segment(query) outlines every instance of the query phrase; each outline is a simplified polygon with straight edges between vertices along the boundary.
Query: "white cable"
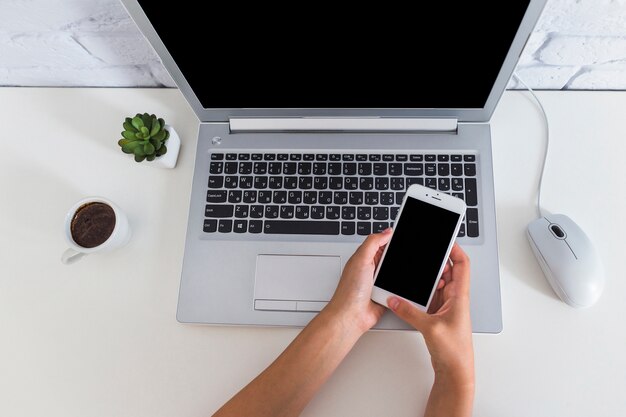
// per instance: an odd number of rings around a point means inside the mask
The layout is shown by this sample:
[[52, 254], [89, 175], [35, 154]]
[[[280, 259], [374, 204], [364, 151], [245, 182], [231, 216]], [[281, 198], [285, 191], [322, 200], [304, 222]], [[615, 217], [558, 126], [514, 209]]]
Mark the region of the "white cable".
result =
[[550, 132], [548, 118], [545, 110], [541, 102], [536, 95], [532, 88], [531, 88], [521, 79], [517, 73], [513, 73], [514, 76], [520, 84], [522, 84], [531, 94], [541, 111], [543, 118], [545, 122], [546, 131], [546, 135], [545, 148], [541, 172], [538, 184], [537, 193], [537, 205], [536, 209], [539, 217], [543, 217], [543, 212], [541, 206], [541, 196], [542, 184], [546, 165], [550, 139]]

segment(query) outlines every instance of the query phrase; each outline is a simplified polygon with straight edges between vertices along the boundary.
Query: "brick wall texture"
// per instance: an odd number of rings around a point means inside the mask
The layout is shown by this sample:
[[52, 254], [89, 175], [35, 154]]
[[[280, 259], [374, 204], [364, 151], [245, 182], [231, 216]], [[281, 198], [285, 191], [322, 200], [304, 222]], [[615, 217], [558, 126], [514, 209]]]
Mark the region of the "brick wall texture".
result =
[[[117, 0], [0, 0], [0, 86], [72, 86], [145, 87], [174, 86], [173, 82], [150, 47]], [[521, 57], [517, 72], [531, 86], [538, 89], [561, 89], [626, 90], [626, 0], [549, 0], [545, 10]], [[508, 87], [517, 88], [517, 83], [513, 80]]]

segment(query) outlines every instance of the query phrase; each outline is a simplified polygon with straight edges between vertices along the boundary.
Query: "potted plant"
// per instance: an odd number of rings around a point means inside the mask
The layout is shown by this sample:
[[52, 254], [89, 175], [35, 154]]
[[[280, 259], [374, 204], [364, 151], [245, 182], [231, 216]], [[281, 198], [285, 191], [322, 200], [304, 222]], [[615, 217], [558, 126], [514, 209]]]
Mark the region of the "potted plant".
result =
[[120, 133], [124, 137], [117, 142], [124, 153], [133, 155], [136, 162], [149, 161], [154, 161], [153, 165], [166, 168], [171, 168], [175, 167], [180, 148], [180, 140], [177, 134], [171, 126], [167, 125], [163, 119], [147, 113], [141, 114], [137, 113], [133, 118], [127, 117], [123, 123], [124, 131]]

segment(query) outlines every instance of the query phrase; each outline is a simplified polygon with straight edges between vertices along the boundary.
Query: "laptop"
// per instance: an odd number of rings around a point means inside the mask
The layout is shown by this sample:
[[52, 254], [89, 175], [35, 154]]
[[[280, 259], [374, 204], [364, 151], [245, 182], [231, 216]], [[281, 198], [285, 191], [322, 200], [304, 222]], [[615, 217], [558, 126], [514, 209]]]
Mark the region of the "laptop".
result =
[[[502, 323], [491, 140], [489, 121], [546, 0], [515, 0], [504, 2], [413, 3], [410, 7], [400, 2], [344, 7], [326, 3], [303, 5], [229, 3], [202, 8], [195, 2], [181, 0], [166, 7], [149, 0], [123, 0], [125, 7], [149, 41], [200, 120], [177, 314], [179, 322], [233, 325], [304, 326], [326, 305], [350, 256], [367, 235], [392, 226], [406, 188], [415, 182], [463, 198], [469, 207], [457, 240], [472, 259], [471, 313], [474, 332], [499, 333]], [[406, 324], [387, 312], [377, 325], [377, 329], [409, 329]]]

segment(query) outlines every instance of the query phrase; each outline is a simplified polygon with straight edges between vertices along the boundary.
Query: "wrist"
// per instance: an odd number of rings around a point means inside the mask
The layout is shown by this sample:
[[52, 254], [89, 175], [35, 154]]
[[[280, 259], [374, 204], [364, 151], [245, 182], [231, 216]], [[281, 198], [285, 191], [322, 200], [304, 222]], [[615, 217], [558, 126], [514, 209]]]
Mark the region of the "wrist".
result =
[[473, 363], [445, 364], [438, 364], [433, 361], [433, 368], [435, 372], [435, 381], [444, 384], [452, 389], [461, 390], [471, 390], [473, 393], [475, 382], [475, 376]]
[[366, 324], [361, 322], [359, 314], [346, 307], [338, 306], [332, 301], [318, 314], [321, 316], [341, 327], [344, 332], [358, 338], [370, 329]]

